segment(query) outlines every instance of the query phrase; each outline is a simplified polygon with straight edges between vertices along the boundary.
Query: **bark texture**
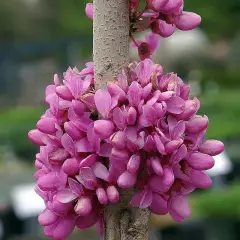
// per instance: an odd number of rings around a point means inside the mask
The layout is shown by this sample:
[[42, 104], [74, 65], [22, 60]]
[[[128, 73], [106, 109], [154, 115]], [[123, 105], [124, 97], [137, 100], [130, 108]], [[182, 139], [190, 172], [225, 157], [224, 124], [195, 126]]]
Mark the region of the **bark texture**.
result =
[[[106, 87], [107, 82], [112, 80], [119, 72], [119, 70], [128, 65], [129, 61], [129, 13], [128, 4], [129, 0], [93, 0], [94, 8], [93, 35], [94, 35], [93, 44], [93, 53], [95, 77], [95, 85], [97, 89]], [[148, 232], [150, 213], [149, 209], [143, 209], [133, 208], [129, 206], [129, 202], [134, 192], [132, 189], [127, 191], [121, 191], [121, 199], [119, 203], [113, 205], [111, 204], [107, 205], [104, 210], [104, 226], [105, 230], [104, 235], [104, 240], [148, 240]]]
[[145, 209], [133, 208], [129, 206], [129, 202], [131, 199], [133, 193], [134, 192], [130, 190], [120, 191], [121, 195], [121, 199], [119, 203], [113, 205], [111, 204], [105, 207], [104, 212], [104, 240], [148, 240], [148, 233], [150, 214], [150, 209]]
[[121, 68], [129, 63], [129, 21], [128, 0], [94, 0], [94, 10], [93, 33], [94, 38], [93, 45], [93, 53], [95, 76], [95, 82], [96, 88], [102, 88], [106, 86], [106, 83], [116, 76]]

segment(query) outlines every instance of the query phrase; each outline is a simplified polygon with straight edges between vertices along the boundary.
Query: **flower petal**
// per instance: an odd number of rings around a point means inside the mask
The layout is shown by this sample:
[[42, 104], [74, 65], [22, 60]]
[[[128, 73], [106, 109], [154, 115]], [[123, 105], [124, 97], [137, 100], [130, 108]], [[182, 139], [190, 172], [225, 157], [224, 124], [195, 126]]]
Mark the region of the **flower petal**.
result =
[[82, 181], [82, 183], [86, 188], [91, 190], [95, 190], [95, 189], [97, 186], [97, 179], [94, 173], [91, 168], [87, 167], [84, 167], [80, 169], [80, 171], [79, 175]]
[[105, 192], [104, 188], [99, 188], [96, 190], [96, 194], [98, 199], [100, 203], [104, 205], [108, 203], [108, 199], [106, 191]]
[[72, 139], [69, 135], [65, 133], [62, 137], [61, 140], [61, 142], [63, 146], [71, 155], [72, 156], [74, 156], [76, 153], [75, 145]]
[[99, 113], [101, 114], [103, 118], [107, 118], [110, 110], [111, 108], [111, 96], [109, 92], [108, 91], [99, 89], [100, 90], [97, 90], [94, 96], [95, 104]]
[[159, 194], [155, 193], [153, 193], [151, 207], [152, 213], [160, 215], [166, 215], [168, 212], [167, 201], [162, 198]]
[[54, 239], [66, 239], [72, 232], [74, 230], [75, 224], [74, 218], [69, 216], [70, 217], [65, 217], [64, 219], [60, 220], [59, 224], [57, 226], [54, 231], [53, 235]]
[[183, 112], [185, 108], [185, 101], [179, 97], [175, 96], [173, 96], [173, 97], [166, 101], [167, 105], [167, 110], [169, 113], [178, 114], [179, 114]]
[[152, 202], [152, 191], [148, 188], [146, 188], [143, 193], [143, 195], [140, 203], [139, 208], [144, 209], [142, 208], [146, 208], [150, 206]]
[[76, 199], [79, 196], [73, 192], [69, 189], [64, 189], [66, 190], [63, 190], [57, 193], [56, 198], [56, 200], [60, 202], [61, 203], [69, 203]]
[[58, 216], [52, 212], [48, 209], [46, 209], [39, 215], [38, 219], [39, 223], [43, 226], [47, 226], [52, 224], [56, 222], [58, 220]]
[[137, 154], [133, 155], [132, 155], [129, 160], [127, 166], [127, 168], [128, 172], [132, 173], [136, 173], [138, 170], [140, 166], [141, 160], [139, 155]]
[[141, 100], [142, 95], [142, 91], [143, 92], [141, 87], [138, 83], [134, 81], [130, 86], [128, 90], [127, 96], [129, 101], [130, 105], [134, 107], [137, 107]]
[[190, 12], [184, 12], [180, 15], [176, 16], [175, 21], [174, 21], [178, 29], [185, 31], [191, 30], [197, 27], [201, 22], [201, 18], [198, 14]]
[[206, 141], [199, 147], [199, 151], [203, 153], [207, 154], [211, 156], [215, 156], [223, 152], [224, 150], [224, 145], [221, 141], [215, 140], [208, 140]]
[[187, 159], [188, 164], [194, 169], [197, 170], [206, 170], [211, 169], [214, 165], [215, 162], [213, 158], [210, 156], [209, 155], [198, 152], [194, 153], [192, 153]]
[[122, 111], [119, 107], [118, 107], [114, 109], [113, 112], [113, 120], [119, 130], [124, 130], [124, 129], [126, 126], [126, 118]]
[[71, 178], [68, 178], [68, 182], [69, 186], [72, 191], [73, 192], [77, 195], [80, 196], [84, 193], [83, 190], [83, 189], [82, 185], [75, 180]]
[[135, 184], [137, 179], [137, 175], [135, 173], [131, 173], [131, 172], [126, 171], [122, 173], [119, 177], [117, 182], [119, 186], [120, 187], [124, 189], [132, 188]]
[[114, 130], [114, 126], [112, 122], [107, 120], [98, 120], [94, 122], [94, 132], [98, 135], [100, 139], [106, 139], [108, 138], [113, 134]]
[[83, 196], [79, 198], [77, 204], [75, 205], [75, 209], [74, 209], [76, 213], [80, 216], [85, 216], [89, 215], [92, 210], [92, 204], [90, 198], [85, 196]]
[[87, 138], [85, 138], [87, 137], [83, 138], [75, 143], [76, 145], [77, 152], [84, 152], [82, 153], [87, 152], [92, 152], [92, 150], [93, 150], [91, 145]]
[[118, 191], [115, 186], [109, 186], [107, 189], [107, 194], [108, 198], [111, 203], [117, 203], [119, 200], [120, 196]]
[[91, 167], [96, 177], [106, 181], [108, 181], [109, 173], [107, 169], [102, 163], [98, 162], [95, 163], [91, 166], [93, 167]]
[[183, 220], [184, 218], [188, 218], [190, 215], [190, 210], [189, 206], [187, 202], [186, 196], [182, 195], [179, 195], [175, 197], [171, 197], [168, 202], [168, 204], [169, 212], [174, 219], [174, 220], [179, 221]]
[[85, 9], [85, 13], [88, 18], [92, 20], [93, 20], [93, 4], [91, 3], [87, 3]]
[[96, 154], [92, 154], [88, 156], [81, 161], [79, 166], [82, 167], [91, 167], [95, 162], [96, 164], [97, 159], [97, 155]]

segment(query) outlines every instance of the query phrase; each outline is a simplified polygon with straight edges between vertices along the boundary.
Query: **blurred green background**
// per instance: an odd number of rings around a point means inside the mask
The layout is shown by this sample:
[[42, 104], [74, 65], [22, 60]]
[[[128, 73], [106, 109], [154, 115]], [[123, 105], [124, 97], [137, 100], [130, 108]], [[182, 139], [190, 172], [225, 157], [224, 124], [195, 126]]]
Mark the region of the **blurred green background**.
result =
[[[33, 230], [36, 226], [36, 215], [32, 217], [34, 223], [24, 220], [15, 223], [19, 228], [14, 227], [10, 216], [15, 216], [14, 207], [11, 202], [11, 189], [20, 184], [28, 184], [33, 182], [34, 158], [38, 149], [30, 143], [27, 137], [27, 132], [34, 127], [44, 109], [44, 92], [46, 85], [52, 82], [54, 72], [61, 73], [66, 70], [69, 65], [80, 68], [92, 58], [92, 22], [84, 14], [85, 4], [89, 1], [83, 0], [1, 0], [0, 5], [0, 105], [0, 234], [1, 240], [1, 220], [5, 229], [5, 239], [37, 239], [38, 230]], [[205, 0], [197, 1], [185, 0], [185, 10], [196, 12], [202, 16], [202, 25], [197, 29], [190, 32], [176, 32], [171, 38], [161, 40], [161, 47], [154, 58], [169, 71], [175, 71], [184, 79], [192, 85], [192, 94], [197, 96], [201, 101], [200, 113], [209, 116], [210, 122], [207, 138], [214, 138], [222, 140], [226, 147], [226, 153], [233, 165], [233, 169], [227, 173], [214, 176], [215, 185], [211, 190], [203, 191], [198, 191], [192, 195], [190, 200], [193, 211], [193, 218], [184, 225], [175, 225], [167, 217], [161, 218], [153, 217], [154, 236], [150, 239], [160, 239], [169, 240], [180, 239], [227, 240], [239, 239], [240, 233], [240, 188], [239, 184], [240, 168], [240, 71], [240, 0]], [[95, 235], [82, 236], [78, 231], [75, 239], [95, 239]], [[136, 58], [136, 52], [131, 52], [132, 59]]]

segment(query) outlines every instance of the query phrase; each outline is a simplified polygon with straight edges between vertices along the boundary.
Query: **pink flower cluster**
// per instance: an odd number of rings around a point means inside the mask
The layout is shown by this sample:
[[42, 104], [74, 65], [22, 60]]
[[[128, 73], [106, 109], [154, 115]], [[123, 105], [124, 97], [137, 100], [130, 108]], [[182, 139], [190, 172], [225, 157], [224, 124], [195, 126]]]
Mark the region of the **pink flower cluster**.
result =
[[76, 225], [80, 229], [86, 229], [97, 223], [101, 235], [103, 224], [103, 206], [109, 203], [117, 203], [120, 198], [119, 189], [128, 189], [134, 187], [137, 191], [130, 203], [133, 207], [150, 208], [153, 213], [161, 215], [169, 214], [177, 221], [182, 221], [191, 215], [186, 196], [196, 188], [208, 188], [211, 184], [211, 180], [203, 171], [213, 167], [214, 161], [213, 156], [222, 152], [224, 147], [221, 142], [214, 140], [203, 140], [208, 126], [208, 117], [196, 115], [200, 105], [197, 98], [189, 99], [189, 87], [174, 73], [164, 74], [161, 65], [155, 64], [149, 58], [143, 61], [131, 63], [128, 72], [122, 71], [119, 75], [116, 82], [109, 82], [106, 89], [94, 91], [94, 82], [93, 63], [88, 63], [85, 69], [80, 72], [76, 69], [68, 69], [64, 76], [63, 84], [55, 75], [54, 84], [46, 88], [46, 102], [50, 106], [37, 123], [37, 128], [29, 132], [29, 137], [32, 142], [40, 146], [40, 152], [36, 156], [35, 164], [38, 170], [35, 174], [37, 181], [36, 192], [44, 199], [46, 208], [39, 217], [39, 223], [45, 227], [45, 234], [56, 239], [65, 239], [73, 230]]
[[[133, 41], [132, 46], [137, 48], [140, 59], [143, 60], [146, 58], [150, 58], [153, 53], [159, 46], [160, 37], [166, 38], [172, 35], [175, 31], [177, 29], [185, 31], [191, 30], [197, 27], [201, 23], [201, 18], [198, 14], [190, 12], [183, 11], [184, 5], [184, 0], [145, 0], [145, 8], [141, 11], [139, 10], [140, 0], [129, 0], [130, 16], [130, 34]], [[144, 41], [138, 41], [134, 39], [133, 32], [142, 32], [148, 29], [150, 29], [152, 33], [147, 35]], [[90, 3], [88, 3], [85, 9], [86, 15], [91, 19], [93, 19], [93, 5]]]

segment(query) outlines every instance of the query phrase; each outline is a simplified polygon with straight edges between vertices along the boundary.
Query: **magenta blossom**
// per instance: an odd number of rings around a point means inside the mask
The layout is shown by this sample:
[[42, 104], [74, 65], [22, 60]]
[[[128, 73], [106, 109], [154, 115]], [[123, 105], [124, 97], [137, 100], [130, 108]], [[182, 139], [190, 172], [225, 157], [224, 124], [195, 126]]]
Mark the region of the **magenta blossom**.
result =
[[109, 82], [105, 90], [94, 90], [94, 84], [93, 63], [88, 63], [82, 71], [69, 68], [64, 74], [63, 85], [55, 75], [55, 84], [47, 87], [46, 94], [46, 102], [50, 106], [37, 123], [37, 129], [29, 131], [29, 137], [32, 142], [40, 146], [40, 152], [36, 156], [35, 165], [37, 169], [35, 176], [37, 183], [36, 192], [43, 198], [46, 208], [39, 217], [40, 224], [44, 226], [46, 235], [56, 239], [65, 239], [73, 230], [75, 226], [82, 230], [97, 224], [99, 232], [102, 232], [102, 214], [106, 203], [117, 203], [120, 199], [119, 188], [128, 189], [133, 187], [137, 190], [130, 203], [133, 207], [150, 208], [153, 213], [161, 215], [169, 214], [177, 221], [182, 221], [190, 216], [190, 210], [186, 196], [197, 188], [207, 188], [211, 186], [211, 180], [204, 171], [213, 167], [214, 163], [212, 156], [222, 153], [224, 146], [219, 140], [203, 140], [208, 126], [208, 117], [197, 115], [200, 104], [196, 98], [190, 99], [189, 94], [190, 88], [175, 73], [164, 74], [161, 66], [147, 58], [139, 63], [134, 62], [129, 65], [130, 79], [121, 71], [116, 82]]
[[87, 3], [85, 8], [85, 12], [86, 16], [92, 20], [93, 20], [93, 4], [91, 3]]
[[[129, 0], [130, 20], [130, 35], [133, 41], [132, 47], [137, 48], [140, 59], [143, 60], [147, 58], [151, 58], [152, 55], [159, 46], [159, 38], [161, 37], [165, 38], [170, 36], [178, 29], [184, 31], [188, 31], [193, 29], [197, 27], [201, 22], [201, 18], [198, 14], [191, 12], [183, 11], [184, 5], [184, 0], [145, 0], [145, 7], [143, 10], [139, 10], [140, 4], [140, 0]], [[143, 32], [150, 29], [152, 33], [146, 35], [144, 41], [134, 40], [134, 32]], [[93, 19], [93, 3], [87, 3], [85, 8], [85, 12], [87, 16], [91, 19]]]
[[199, 25], [201, 21], [201, 17], [195, 13], [187, 12], [183, 11], [184, 4], [183, 0], [147, 0], [147, 5], [149, 9], [154, 12], [146, 12], [142, 15], [150, 18], [151, 30], [156, 34], [158, 34], [163, 37], [168, 37], [173, 34], [176, 29], [177, 28], [181, 30], [186, 31], [191, 30], [195, 28]]
[[143, 60], [147, 58], [150, 58], [152, 55], [158, 48], [160, 44], [160, 36], [157, 34], [151, 33], [145, 36], [145, 41], [135, 40], [132, 42], [131, 46], [138, 49], [138, 53], [140, 57], [141, 60]]

